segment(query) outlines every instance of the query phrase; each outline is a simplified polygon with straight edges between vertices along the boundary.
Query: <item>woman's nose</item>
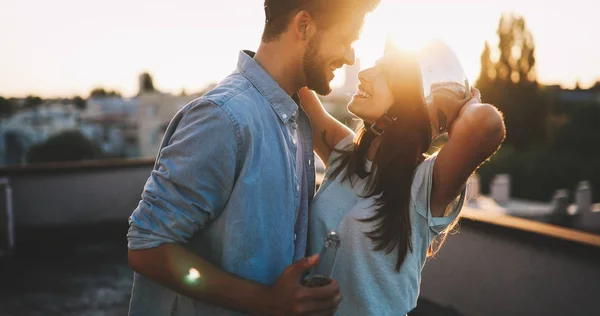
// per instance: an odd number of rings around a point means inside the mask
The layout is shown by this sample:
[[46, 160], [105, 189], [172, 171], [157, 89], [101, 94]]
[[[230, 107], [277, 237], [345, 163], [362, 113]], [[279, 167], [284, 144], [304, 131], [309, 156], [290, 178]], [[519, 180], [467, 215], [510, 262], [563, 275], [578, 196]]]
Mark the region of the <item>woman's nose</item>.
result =
[[361, 81], [368, 82], [372, 81], [373, 76], [374, 78], [375, 73], [375, 69], [371, 68], [370, 68], [360, 71], [358, 76]]

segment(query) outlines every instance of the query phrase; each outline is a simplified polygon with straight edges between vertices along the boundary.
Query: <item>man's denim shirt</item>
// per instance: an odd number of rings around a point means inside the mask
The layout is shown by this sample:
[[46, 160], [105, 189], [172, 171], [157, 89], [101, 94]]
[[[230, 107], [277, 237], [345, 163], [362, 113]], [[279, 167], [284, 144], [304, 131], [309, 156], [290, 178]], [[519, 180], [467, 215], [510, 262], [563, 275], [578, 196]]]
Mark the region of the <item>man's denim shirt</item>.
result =
[[[209, 93], [185, 106], [173, 119], [167, 129], [152, 172], [144, 188], [141, 200], [129, 220], [128, 247], [133, 250], [153, 248], [166, 243], [186, 244], [190, 250], [221, 268], [242, 278], [270, 285], [274, 284], [286, 266], [305, 256], [308, 212], [308, 206], [314, 194], [315, 182], [314, 159], [311, 130], [309, 119], [296, 103], [252, 57], [252, 52], [240, 52], [237, 69]], [[135, 272], [129, 315], [234, 315], [235, 313], [193, 300], [163, 287]], [[303, 151], [303, 179], [298, 179], [296, 173], [296, 141], [291, 138], [291, 127], [298, 129]], [[307, 191], [304, 195], [299, 188]]]

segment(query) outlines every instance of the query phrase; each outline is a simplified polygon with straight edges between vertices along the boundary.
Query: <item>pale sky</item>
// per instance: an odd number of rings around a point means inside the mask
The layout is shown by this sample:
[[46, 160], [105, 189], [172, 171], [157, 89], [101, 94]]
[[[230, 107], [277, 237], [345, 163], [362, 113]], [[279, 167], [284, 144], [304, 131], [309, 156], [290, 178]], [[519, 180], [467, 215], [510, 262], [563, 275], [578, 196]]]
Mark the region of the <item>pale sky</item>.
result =
[[[154, 77], [155, 86], [161, 90], [177, 93], [183, 88], [195, 92], [208, 83], [218, 81], [234, 70], [239, 49], [257, 49], [264, 21], [263, 0], [101, 0], [0, 0], [0, 96], [23, 96], [35, 94], [45, 97], [69, 97], [77, 94], [87, 97], [91, 89], [98, 86], [118, 90], [127, 96], [137, 93], [137, 77], [140, 72], [149, 71]], [[558, 83], [572, 88], [578, 79], [585, 88], [600, 78], [600, 17], [600, 2], [596, 0], [545, 1], [521, 0], [384, 0], [380, 9], [368, 17], [361, 40], [356, 45], [356, 53], [365, 68], [381, 55], [386, 31], [391, 31], [401, 45], [412, 46], [424, 38], [442, 38], [456, 51], [470, 79], [475, 80], [479, 72], [480, 57], [484, 40], [496, 43], [495, 33], [501, 12], [513, 12], [523, 15], [535, 38], [538, 76], [543, 83]], [[339, 84], [341, 74], [333, 84]]]

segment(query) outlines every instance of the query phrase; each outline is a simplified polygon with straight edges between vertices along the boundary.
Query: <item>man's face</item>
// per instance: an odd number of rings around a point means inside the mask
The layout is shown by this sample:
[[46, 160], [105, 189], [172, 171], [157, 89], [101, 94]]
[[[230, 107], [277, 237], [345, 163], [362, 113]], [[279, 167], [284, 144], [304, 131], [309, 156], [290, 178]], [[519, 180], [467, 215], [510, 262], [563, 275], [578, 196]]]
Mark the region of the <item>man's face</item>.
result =
[[307, 87], [322, 95], [328, 95], [331, 91], [330, 83], [334, 76], [334, 71], [345, 64], [350, 65], [354, 64], [355, 60], [354, 51], [352, 45], [358, 38], [363, 23], [364, 15], [357, 18], [346, 19], [335, 24], [324, 30], [317, 30], [316, 34], [309, 40], [308, 46], [303, 58], [304, 73]]

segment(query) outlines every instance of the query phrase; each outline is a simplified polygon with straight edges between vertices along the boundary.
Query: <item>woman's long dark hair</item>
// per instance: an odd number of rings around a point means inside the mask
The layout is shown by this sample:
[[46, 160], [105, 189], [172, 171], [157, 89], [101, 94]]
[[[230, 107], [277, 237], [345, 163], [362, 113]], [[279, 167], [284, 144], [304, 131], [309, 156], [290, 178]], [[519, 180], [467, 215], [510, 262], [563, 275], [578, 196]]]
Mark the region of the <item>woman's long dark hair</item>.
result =
[[[393, 59], [385, 68], [387, 81], [394, 96], [394, 103], [387, 112], [390, 116], [398, 118], [395, 122], [387, 126], [382, 136], [373, 162], [376, 167], [373, 181], [365, 188], [364, 197], [375, 197], [375, 215], [361, 221], [374, 223], [374, 229], [364, 233], [374, 242], [374, 251], [384, 251], [387, 255], [397, 248], [398, 255], [395, 269], [399, 271], [409, 251], [413, 251], [411, 236], [412, 232], [409, 209], [411, 187], [416, 167], [426, 158], [425, 153], [429, 148], [431, 140], [431, 126], [423, 94], [421, 73], [418, 61], [414, 55], [404, 52], [395, 51], [389, 53]], [[358, 130], [354, 148], [342, 152], [337, 161], [339, 163], [332, 173], [333, 178], [344, 171], [343, 181], [350, 181], [357, 176], [362, 177], [366, 174], [365, 163], [370, 146], [377, 137], [364, 123]]]

